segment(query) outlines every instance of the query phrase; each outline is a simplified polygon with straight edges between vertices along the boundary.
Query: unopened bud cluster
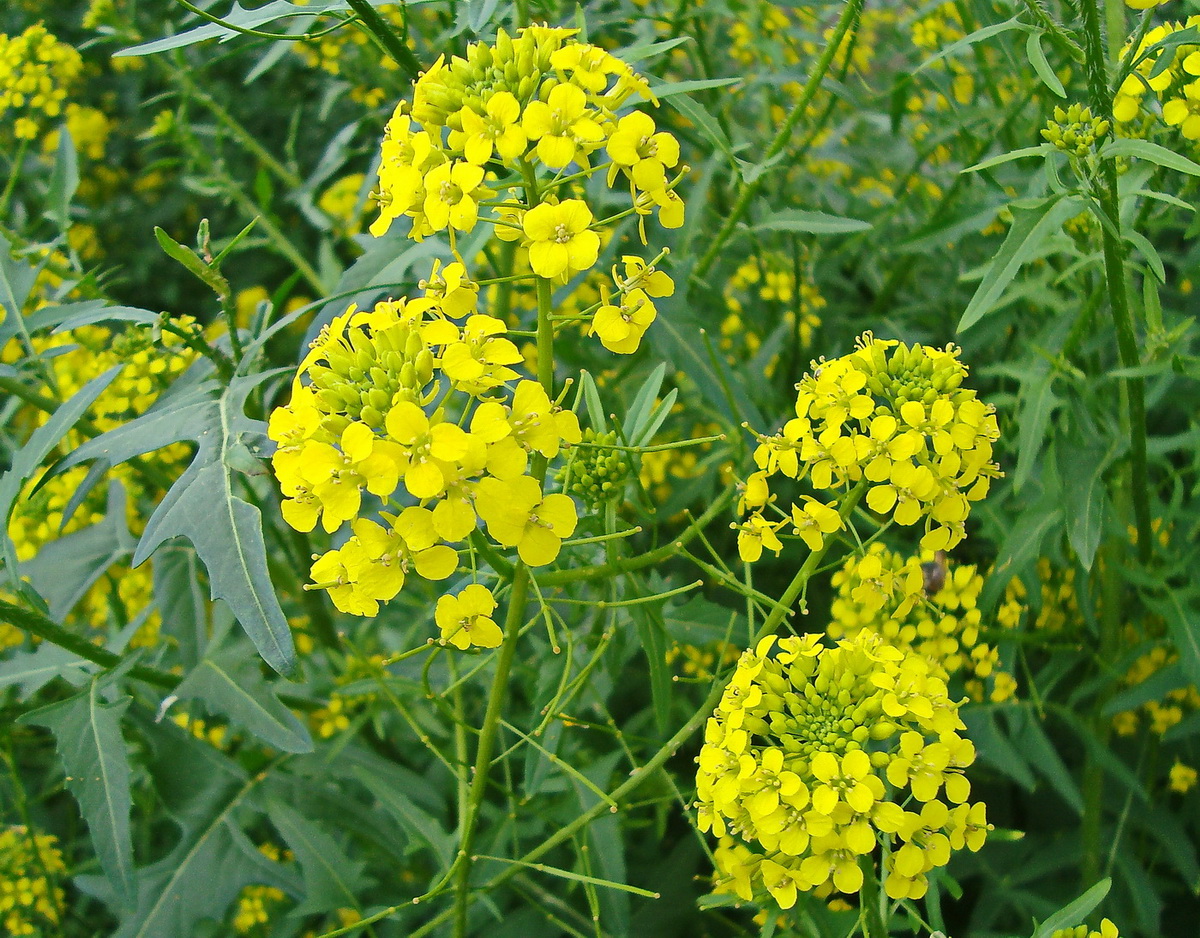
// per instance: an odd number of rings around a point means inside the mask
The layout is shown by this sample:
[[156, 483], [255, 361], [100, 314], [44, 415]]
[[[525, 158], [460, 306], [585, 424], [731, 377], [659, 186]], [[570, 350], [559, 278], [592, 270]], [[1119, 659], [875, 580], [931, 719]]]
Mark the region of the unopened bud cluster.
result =
[[1063, 152], [1079, 157], [1087, 156], [1110, 131], [1111, 125], [1108, 120], [1093, 116], [1091, 110], [1076, 103], [1065, 109], [1059, 105], [1054, 108], [1053, 117], [1041, 131], [1042, 137]]
[[566, 486], [566, 491], [582, 499], [589, 508], [593, 509], [621, 497], [630, 473], [628, 460], [621, 451], [613, 448], [619, 439], [615, 430], [600, 434], [590, 428], [583, 431], [581, 445], [573, 449], [570, 463], [558, 472], [558, 481]]

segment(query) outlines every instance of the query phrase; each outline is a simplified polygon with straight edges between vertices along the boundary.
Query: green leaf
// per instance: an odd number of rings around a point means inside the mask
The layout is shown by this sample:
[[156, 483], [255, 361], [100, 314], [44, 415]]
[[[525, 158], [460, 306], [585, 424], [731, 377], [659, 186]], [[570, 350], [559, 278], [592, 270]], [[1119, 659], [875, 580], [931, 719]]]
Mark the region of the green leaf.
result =
[[1055, 94], [1061, 98], [1066, 98], [1066, 92], [1060, 80], [1047, 60], [1041, 45], [1041, 39], [1044, 34], [1042, 30], [1033, 30], [1028, 34], [1026, 45], [1027, 57], [1041, 81]]
[[66, 777], [67, 787], [78, 803], [98, 859], [121, 906], [129, 905], [134, 895], [134, 868], [130, 824], [131, 795], [127, 747], [120, 728], [121, 718], [131, 701], [128, 696], [107, 707], [100, 701], [98, 679], [93, 679], [84, 693], [25, 715], [19, 721], [47, 727], [53, 732]]
[[1102, 476], [1109, 461], [1103, 447], [1084, 442], [1077, 433], [1069, 439], [1061, 436], [1056, 451], [1059, 477], [1063, 480], [1062, 493], [1067, 536], [1083, 568], [1090, 571], [1102, 535], [1107, 496]]
[[439, 869], [449, 869], [453, 861], [455, 846], [453, 838], [436, 819], [414, 803], [399, 786], [395, 785], [391, 779], [385, 779], [358, 765], [354, 770], [354, 775], [380, 803], [384, 810], [399, 822], [415, 841], [423, 843], [429, 847], [438, 861]]
[[262, 882], [262, 857], [240, 830], [237, 813], [271, 774], [271, 765], [249, 779], [241, 768], [217, 750], [172, 723], [142, 727], [156, 749], [150, 769], [166, 809], [181, 827], [181, 835], [175, 847], [157, 863], [138, 869], [136, 902], [121, 916], [120, 927], [112, 938], [178, 938], [199, 933], [197, 927], [203, 919], [222, 919], [244, 886]]
[[963, 38], [942, 48], [935, 54], [925, 61], [915, 70], [914, 74], [922, 71], [944, 58], [948, 58], [977, 43], [1007, 31], [1028, 28], [1015, 17], [1012, 19], [976, 30]]
[[1036, 459], [1044, 454], [1044, 441], [1051, 414], [1061, 402], [1053, 393], [1054, 373], [1043, 367], [1040, 374], [1022, 387], [1022, 406], [1018, 422], [1019, 430], [1018, 459], [1012, 482], [1014, 492], [1019, 493], [1031, 476]]
[[660, 363], [646, 379], [640, 387], [628, 409], [622, 429], [623, 437], [632, 445], [640, 445], [633, 441], [641, 437], [643, 429], [650, 419], [653, 408], [666, 374], [666, 363]]
[[1193, 161], [1167, 148], [1149, 141], [1133, 138], [1117, 138], [1109, 141], [1102, 146], [1099, 152], [1100, 159], [1134, 158], [1146, 160], [1160, 166], [1187, 174], [1200, 176], [1200, 165]]
[[267, 806], [267, 813], [271, 821], [287, 843], [300, 865], [304, 881], [303, 902], [291, 913], [298, 916], [319, 914], [339, 908], [359, 909], [358, 896], [368, 885], [362, 873], [365, 862], [352, 860], [331, 836], [280, 801], [272, 799]]
[[869, 230], [873, 227], [870, 223], [855, 219], [832, 215], [823, 212], [794, 209], [787, 209], [775, 213], [753, 226], [753, 231], [785, 231], [818, 234], [847, 234]]
[[968, 729], [969, 737], [977, 748], [980, 761], [989, 765], [1006, 775], [1031, 793], [1036, 787], [1036, 779], [1019, 749], [1015, 747], [1005, 732], [999, 725], [992, 710], [975, 706], [962, 709], [961, 716]]
[[[225, 22], [245, 29], [260, 27], [275, 20], [287, 17], [303, 16], [312, 17], [323, 12], [336, 12], [350, 9], [345, 0], [329, 0], [308, 5], [302, 5], [284, 0], [276, 0], [255, 9], [247, 10], [237, 2], [233, 3], [228, 13], [220, 18]], [[181, 33], [120, 50], [113, 57], [147, 55], [187, 46], [218, 37], [222, 42], [245, 35], [237, 31], [215, 23], [206, 24]], [[411, 5], [423, 0], [408, 0]]]
[[1021, 148], [1004, 153], [987, 159], [961, 170], [960, 174], [975, 172], [994, 167], [1015, 160], [1036, 156], [1044, 156], [1057, 150], [1049, 143], [1044, 143], [1040, 145]]
[[727, 156], [731, 163], [736, 159], [734, 149], [717, 120], [703, 107], [685, 95], [675, 95], [668, 99], [671, 105], [685, 118], [695, 125], [708, 140], [713, 143]]
[[1034, 770], [1048, 781], [1053, 789], [1076, 814], [1082, 816], [1084, 808], [1082, 796], [1072, 776], [1045, 732], [1036, 716], [1029, 710], [1007, 710], [1006, 714], [1014, 743], [1029, 756], [1029, 761]]
[[607, 421], [595, 382], [588, 371], [584, 370], [581, 373], [581, 388], [590, 424], [597, 433], [607, 433]]
[[1111, 879], [1103, 878], [1078, 898], [1049, 917], [1034, 932], [1033, 938], [1049, 938], [1056, 930], [1081, 924], [1090, 913], [1099, 906], [1110, 890], [1112, 883]]
[[0, 232], [0, 308], [5, 314], [0, 322], [0, 343], [15, 334], [22, 321], [22, 312], [38, 274], [38, 268], [28, 263], [24, 258], [16, 259], [12, 258], [12, 243]]
[[662, 616], [662, 602], [652, 603], [642, 603], [628, 608], [636, 627], [640, 644], [646, 656], [649, 669], [649, 679], [656, 727], [661, 734], [665, 734], [670, 726], [670, 706], [673, 693], [670, 670], [667, 664], [668, 640]]
[[0, 663], [0, 689], [10, 686], [18, 685], [18, 700], [27, 700], [50, 681], [70, 670], [82, 671], [95, 665], [50, 642], [43, 642], [34, 652], [18, 652], [8, 659]]
[[[6, 532], [13, 507], [26, 481], [33, 476], [47, 455], [53, 450], [122, 369], [123, 365], [117, 365], [91, 380], [57, 409], [47, 422], [32, 433], [26, 443], [15, 455], [9, 469], [0, 479], [0, 520]], [[4, 565], [15, 585], [19, 588], [18, 565], [14, 545], [9, 537], [0, 537], [0, 554], [4, 561]]]
[[174, 537], [185, 537], [193, 544], [209, 575], [211, 598], [225, 601], [266, 662], [284, 675], [293, 668], [295, 655], [290, 629], [270, 583], [260, 509], [235, 494], [235, 478], [227, 457], [241, 445], [264, 453], [269, 447], [263, 422], [245, 417], [244, 402], [254, 386], [276, 375], [276, 371], [234, 379], [226, 389], [209, 382], [195, 386], [163, 406], [84, 444], [55, 466], [55, 473], [97, 458], [112, 465], [183, 440], [192, 440], [199, 446], [190, 466], [169, 490], [148, 521], [132, 561], [136, 567], [146, 560], [160, 544]]
[[742, 77], [731, 77], [718, 79], [696, 80], [689, 80], [656, 84], [651, 84], [651, 91], [660, 101], [679, 94], [705, 90], [732, 85], [742, 81]]
[[154, 597], [160, 613], [162, 634], [174, 638], [178, 645], [180, 659], [185, 668], [195, 667], [204, 653], [209, 639], [208, 633], [209, 621], [207, 602], [201, 581], [202, 569], [194, 549], [180, 541], [161, 545], [156, 552], [153, 569]]
[[47, 196], [49, 205], [47, 214], [56, 224], [60, 232], [66, 232], [71, 223], [70, 212], [70, 203], [76, 192], [80, 181], [77, 154], [71, 135], [64, 125], [60, 130], [56, 156]]
[[1184, 686], [1188, 683], [1177, 661], [1156, 671], [1144, 680], [1114, 696], [1103, 706], [1102, 713], [1107, 718], [1121, 712], [1135, 709], [1150, 701], [1157, 701], [1164, 697], [1171, 691]]
[[210, 711], [224, 714], [269, 745], [284, 752], [307, 753], [314, 749], [308, 729], [278, 699], [274, 690], [261, 675], [257, 662], [244, 656], [236, 649], [229, 649], [201, 661], [175, 690], [175, 696], [182, 700], [196, 698], [201, 699]]
[[157, 240], [163, 251], [212, 289], [218, 297], [230, 296], [231, 289], [228, 281], [215, 267], [206, 262], [192, 249], [175, 241], [160, 227], [155, 227], [154, 232]]
[[684, 43], [692, 40], [691, 36], [683, 36], [659, 42], [644, 43], [624, 48], [614, 54], [626, 63], [632, 63], [663, 54]]
[[20, 564], [20, 574], [28, 579], [48, 604], [51, 619], [62, 621], [110, 566], [132, 554], [135, 542], [127, 526], [125, 491], [120, 482], [113, 480], [110, 485], [107, 510], [104, 519], [98, 523], [52, 540], [43, 545], [33, 559]]
[[1166, 621], [1168, 633], [1179, 654], [1180, 664], [1185, 674], [1194, 685], [1200, 686], [1200, 619], [1195, 604], [1190, 602], [1185, 609], [1178, 591], [1170, 591], [1160, 597], [1145, 597], [1146, 604]]
[[1031, 206], [1012, 205], [1013, 223], [1005, 240], [996, 256], [988, 266], [979, 287], [969, 303], [957, 327], [957, 332], [964, 332], [997, 307], [1004, 292], [1024, 263], [1036, 255], [1046, 240], [1060, 231], [1064, 222], [1081, 211], [1082, 204], [1075, 198], [1050, 197]]
[[1166, 283], [1166, 276], [1164, 264], [1152, 243], [1138, 231], [1131, 229], [1126, 229], [1123, 233], [1124, 239], [1134, 246], [1146, 261], [1160, 283]]

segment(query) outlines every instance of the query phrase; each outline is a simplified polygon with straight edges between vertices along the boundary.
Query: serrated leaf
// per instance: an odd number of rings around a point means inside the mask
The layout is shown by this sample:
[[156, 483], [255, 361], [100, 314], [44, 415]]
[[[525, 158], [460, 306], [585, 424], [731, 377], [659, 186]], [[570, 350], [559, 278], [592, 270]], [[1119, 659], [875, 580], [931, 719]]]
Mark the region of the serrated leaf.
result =
[[270, 775], [270, 767], [247, 780], [241, 769], [212, 747], [172, 724], [145, 728], [157, 748], [151, 770], [168, 810], [181, 826], [182, 834], [174, 849], [159, 861], [137, 871], [137, 891], [135, 905], [121, 917], [120, 926], [113, 938], [176, 938], [197, 934], [197, 925], [205, 919], [222, 920], [244, 886], [262, 882], [261, 859], [239, 827], [235, 814]]
[[211, 599], [224, 599], [266, 662], [284, 675], [294, 667], [294, 648], [288, 624], [269, 581], [260, 510], [234, 493], [234, 476], [225, 459], [231, 449], [242, 443], [264, 452], [269, 448], [264, 423], [244, 416], [245, 398], [256, 385], [274, 376], [277, 372], [235, 378], [226, 389], [209, 382], [190, 389], [166, 404], [79, 447], [55, 467], [55, 473], [97, 458], [112, 465], [180, 441], [191, 440], [199, 446], [191, 464], [164, 497], [148, 521], [131, 562], [137, 567], [162, 543], [173, 537], [184, 537], [192, 543], [208, 572]]
[[[14, 457], [10, 468], [0, 479], [0, 520], [3, 526], [0, 530], [6, 530], [13, 506], [25, 482], [35, 473], [42, 462], [112, 381], [123, 366], [118, 364], [91, 380], [57, 409], [44, 425], [35, 430]], [[0, 537], [0, 553], [10, 577], [18, 584], [18, 565], [14, 545], [9, 537]], [[0, 243], [0, 253], [6, 246]]]
[[442, 870], [448, 869], [453, 861], [455, 845], [451, 836], [436, 819], [414, 803], [399, 787], [358, 765], [354, 770], [354, 775], [380, 803], [384, 810], [399, 822], [414, 840], [426, 844], [432, 851]]
[[1099, 906], [1110, 890], [1112, 883], [1111, 879], [1106, 878], [1099, 881], [1078, 898], [1049, 917], [1035, 931], [1033, 938], [1049, 938], [1056, 930], [1081, 924], [1092, 911]]
[[717, 120], [703, 107], [685, 95], [676, 95], [668, 99], [672, 106], [725, 154], [731, 163], [735, 160], [734, 148]]
[[756, 231], [785, 231], [818, 234], [847, 234], [869, 230], [873, 227], [870, 223], [860, 220], [833, 215], [822, 212], [797, 209], [787, 209], [774, 213], [752, 227]]
[[1004, 292], [1024, 263], [1034, 257], [1048, 239], [1060, 231], [1063, 223], [1083, 209], [1077, 199], [1052, 197], [1030, 206], [1012, 206], [1013, 223], [998, 253], [989, 265], [977, 290], [968, 305], [957, 327], [958, 332], [965, 331], [997, 307]]
[[70, 670], [82, 671], [95, 665], [50, 642], [43, 642], [34, 652], [16, 652], [7, 660], [0, 662], [0, 689], [14, 685], [18, 686], [18, 700], [27, 700], [50, 681]]
[[307, 753], [314, 749], [308, 729], [278, 700], [274, 690], [261, 675], [256, 661], [248, 660], [236, 650], [227, 650], [201, 661], [174, 691], [179, 699], [201, 699], [210, 711], [223, 714], [274, 748], [290, 753]]
[[130, 777], [126, 745], [121, 733], [121, 718], [133, 698], [126, 697], [111, 705], [106, 705], [99, 699], [97, 679], [93, 679], [84, 693], [25, 715], [19, 721], [47, 727], [53, 732], [66, 777], [67, 787], [78, 803], [97, 856], [113, 891], [122, 906], [129, 905], [134, 897], [134, 868], [130, 824]]
[[351, 860], [333, 837], [280, 801], [272, 800], [267, 805], [268, 816], [295, 856], [301, 868], [304, 882], [304, 900], [293, 913], [298, 916], [324, 913], [339, 908], [359, 908], [357, 897], [366, 887], [368, 882], [363, 875], [364, 862]]

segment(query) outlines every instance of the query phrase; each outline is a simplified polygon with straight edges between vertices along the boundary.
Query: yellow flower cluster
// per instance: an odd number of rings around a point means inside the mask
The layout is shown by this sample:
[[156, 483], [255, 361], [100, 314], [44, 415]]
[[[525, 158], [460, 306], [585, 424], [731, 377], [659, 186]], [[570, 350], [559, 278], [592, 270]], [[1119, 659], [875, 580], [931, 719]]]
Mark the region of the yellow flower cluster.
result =
[[[1014, 677], [1000, 669], [998, 651], [978, 639], [982, 617], [977, 602], [985, 580], [974, 565], [949, 565], [943, 553], [930, 553], [906, 558], [876, 541], [863, 556], [852, 555], [831, 580], [836, 590], [826, 634], [833, 639], [852, 638], [865, 630], [882, 636], [889, 644], [925, 657], [944, 679], [961, 674], [971, 699], [999, 702], [1009, 699], [1017, 688]], [[991, 685], [990, 695], [984, 695], [984, 681]]]
[[[1142, 724], [1139, 714], [1144, 717], [1151, 731], [1157, 736], [1161, 736], [1184, 719], [1188, 715], [1200, 710], [1200, 690], [1194, 685], [1188, 684], [1169, 691], [1160, 700], [1149, 700], [1135, 711], [1123, 711], [1114, 715], [1113, 725], [1119, 735], [1128, 736], [1136, 734]], [[1140, 685], [1162, 669], [1178, 660], [1178, 652], [1159, 645], [1138, 658], [1128, 669], [1122, 680], [1123, 686], [1132, 687]]]
[[964, 727], [943, 681], [924, 658], [890, 645], [866, 631], [830, 649], [815, 635], [779, 638], [776, 655], [769, 654], [776, 640], [772, 635], [744, 653], [705, 732], [705, 742], [698, 759], [697, 790], [700, 828], [726, 840], [717, 854], [720, 885], [748, 901], [765, 890], [783, 910], [794, 906], [799, 892], [853, 894], [863, 885], [860, 857], [869, 857], [880, 842], [887, 845], [883, 886], [891, 899], [920, 898], [928, 888], [927, 873], [947, 863], [953, 849], [979, 849], [989, 829], [984, 803], [969, 804], [970, 786], [962, 771], [976, 758], [973, 744], [957, 732]]
[[[760, 328], [761, 323], [768, 322], [785, 337], [783, 345], [788, 348], [797, 337], [800, 350], [811, 348], [814, 331], [821, 323], [818, 311], [826, 306], [826, 300], [812, 280], [806, 263], [794, 264], [792, 259], [779, 252], [771, 251], [748, 259], [740, 265], [729, 280], [725, 292], [725, 302], [729, 313], [721, 323], [718, 344], [731, 364], [748, 361], [757, 354], [767, 336]], [[764, 374], [773, 375], [778, 359], [777, 355], [764, 365]]]
[[[625, 179], [638, 220], [655, 213], [666, 228], [683, 223], [684, 203], [673, 191], [682, 176], [678, 143], [671, 134], [658, 130], [651, 116], [638, 111], [616, 116], [634, 94], [653, 101], [648, 84], [627, 65], [605, 50], [573, 39], [578, 30], [528, 26], [512, 39], [501, 29], [494, 45], [472, 43], [464, 58], [440, 59], [416, 81], [412, 103], [401, 101], [389, 122], [383, 143], [377, 199], [382, 211], [369, 230], [379, 237], [401, 216], [411, 219], [409, 235], [417, 240], [445, 230], [453, 247], [457, 232], [470, 232], [480, 220], [495, 226], [497, 236], [527, 249], [528, 263], [536, 275], [561, 284], [593, 267], [598, 261], [604, 220], [597, 220], [585, 199], [559, 197], [560, 176], [573, 164], [584, 176], [606, 168], [609, 187]], [[604, 297], [592, 326], [610, 351], [633, 352], [655, 313], [651, 297], [669, 295], [674, 287], [642, 262], [642, 267], [614, 277], [620, 298], [612, 304]], [[536, 182], [539, 167], [555, 176], [529, 204], [513, 198], [496, 200], [492, 181], [518, 178], [508, 190], [525, 189]], [[601, 149], [608, 162], [592, 166]]]
[[1171, 791], [1183, 794], [1187, 793], [1196, 786], [1199, 774], [1195, 768], [1180, 762], [1176, 761], [1169, 770], [1169, 787]]
[[62, 114], [65, 99], [83, 71], [82, 59], [74, 48], [57, 40], [41, 23], [30, 26], [17, 37], [0, 34], [0, 121], [12, 121], [12, 134], [19, 140], [34, 140], [40, 134], [45, 121], [57, 118]]
[[[369, 312], [352, 307], [323, 330], [299, 368], [289, 403], [271, 414], [268, 433], [278, 446], [272, 461], [285, 497], [282, 507], [285, 520], [297, 530], [311, 531], [319, 521], [330, 534], [350, 521], [353, 533], [348, 542], [316, 559], [311, 574], [341, 611], [368, 616], [399, 593], [410, 570], [431, 581], [448, 578], [459, 565], [456, 547], [483, 523], [491, 539], [534, 567], [552, 562], [577, 523], [575, 504], [567, 495], [546, 493], [529, 471], [531, 454], [553, 460], [563, 445], [579, 442], [581, 435], [576, 415], [559, 409], [537, 382], [522, 379], [510, 366], [522, 361], [501, 320], [475, 312], [478, 289], [458, 262], [432, 272], [421, 298], [382, 302]], [[438, 622], [447, 641], [483, 644], [495, 635], [483, 622], [493, 609], [474, 592], [464, 593], [453, 608], [439, 605]], [[364, 489], [383, 502], [382, 524], [361, 516]]]
[[[285, 893], [278, 888], [264, 885], [248, 885], [241, 890], [233, 915], [232, 924], [236, 933], [244, 935], [258, 934], [267, 935], [272, 916], [278, 914], [280, 907], [286, 899]], [[291, 851], [281, 850], [273, 844], [265, 843], [258, 846], [259, 852], [274, 862], [291, 862], [294, 858]]]
[[[778, 551], [776, 530], [786, 522], [767, 521], [761, 508], [768, 504], [767, 479], [777, 472], [794, 479], [806, 478], [819, 493], [865, 483], [868, 507], [906, 527], [924, 519], [923, 551], [949, 550], [963, 540], [970, 503], [984, 497], [1000, 469], [992, 462], [992, 443], [999, 437], [994, 409], [961, 386], [967, 372], [952, 344], [944, 350], [877, 339], [868, 332], [858, 341], [855, 353], [830, 361], [818, 360], [799, 383], [794, 417], [774, 436], [761, 435], [754, 455], [761, 472], [756, 474], [759, 495], [744, 506], [752, 511], [739, 538], [743, 559], [756, 560], [755, 540]], [[793, 506], [791, 521], [813, 551], [820, 548], [824, 535], [837, 529], [828, 506], [808, 497], [806, 507]]]
[[[1161, 105], [1161, 117], [1167, 125], [1178, 128], [1186, 139], [1192, 141], [1200, 139], [1200, 46], [1181, 44], [1145, 56], [1146, 51], [1179, 30], [1200, 25], [1200, 16], [1191, 16], [1184, 22], [1168, 22], [1151, 29], [1142, 39], [1135, 54], [1138, 61], [1132, 72], [1125, 78], [1113, 100], [1113, 115], [1118, 123], [1118, 129], [1127, 135], [1135, 135], [1141, 132], [1134, 122], [1140, 120], [1144, 128], [1155, 120], [1154, 112], [1147, 108], [1144, 100], [1147, 90], [1152, 91]], [[1153, 74], [1162, 55], [1170, 56], [1170, 64], [1157, 74]], [[1133, 51], [1128, 44], [1121, 54], [1123, 59]]]
[[46, 877], [65, 874], [66, 868], [55, 837], [34, 833], [22, 825], [0, 829], [0, 922], [10, 936], [38, 936], [56, 933], [64, 908], [64, 891]]

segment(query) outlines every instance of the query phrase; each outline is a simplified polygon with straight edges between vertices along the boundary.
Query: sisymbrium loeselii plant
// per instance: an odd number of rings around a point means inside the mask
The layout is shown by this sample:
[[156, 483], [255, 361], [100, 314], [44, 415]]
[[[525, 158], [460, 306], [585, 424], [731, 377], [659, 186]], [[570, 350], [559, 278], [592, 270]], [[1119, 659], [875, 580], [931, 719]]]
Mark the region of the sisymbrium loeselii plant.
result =
[[1200, 16], [1170, 0], [961, 0], [927, 3], [617, 0], [480, 3], [11, 1], [0, 10], [0, 929], [37, 938], [338, 938], [746, 938], [992, 938], [1190, 938], [1195, 929], [1200, 713], [1196, 267], [1194, 206], [1200, 196]]

